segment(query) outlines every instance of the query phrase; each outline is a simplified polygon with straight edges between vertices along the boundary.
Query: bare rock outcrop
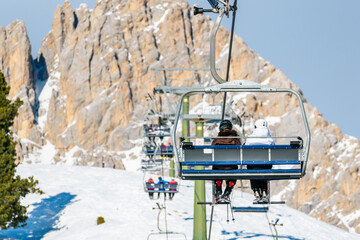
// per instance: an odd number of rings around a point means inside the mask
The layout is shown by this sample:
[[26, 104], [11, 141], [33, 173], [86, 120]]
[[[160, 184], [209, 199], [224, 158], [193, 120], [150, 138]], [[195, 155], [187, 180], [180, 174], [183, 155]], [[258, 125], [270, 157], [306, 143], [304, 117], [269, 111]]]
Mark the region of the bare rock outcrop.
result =
[[[23, 101], [23, 105], [19, 108], [19, 115], [15, 121], [13, 129], [18, 138], [31, 138], [34, 142], [39, 143], [41, 140], [41, 134], [36, 125], [36, 117], [35, 113], [36, 105], [35, 80], [36, 76], [35, 68], [31, 54], [31, 47], [24, 22], [17, 19], [5, 28], [0, 26], [0, 71], [2, 71], [11, 89], [9, 95], [12, 100], [18, 97]], [[23, 154], [19, 154], [19, 160], [22, 160]], [[16, 148], [20, 151], [21, 147], [19, 146]]]

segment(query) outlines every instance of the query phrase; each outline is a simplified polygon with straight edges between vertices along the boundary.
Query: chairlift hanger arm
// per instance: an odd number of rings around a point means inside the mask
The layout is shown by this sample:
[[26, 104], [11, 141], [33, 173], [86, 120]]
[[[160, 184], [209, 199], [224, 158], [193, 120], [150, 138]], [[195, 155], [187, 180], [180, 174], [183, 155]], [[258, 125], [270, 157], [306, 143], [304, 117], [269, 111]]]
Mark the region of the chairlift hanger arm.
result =
[[[223, 1], [215, 0], [208, 0], [210, 4], [213, 8], [211, 9], [206, 9], [195, 7], [194, 8], [194, 15], [199, 14], [201, 14], [205, 12], [209, 12], [218, 13], [218, 17], [217, 18], [214, 26], [211, 33], [210, 44], [210, 65], [211, 73], [215, 80], [219, 83], [225, 83], [226, 81], [219, 76], [216, 70], [215, 63], [215, 46], [216, 34], [225, 13], [228, 17], [228, 15], [230, 11], [236, 11], [236, 6], [230, 6], [229, 1], [227, 0]], [[223, 7], [219, 7], [219, 2], [223, 4], [224, 5]]]

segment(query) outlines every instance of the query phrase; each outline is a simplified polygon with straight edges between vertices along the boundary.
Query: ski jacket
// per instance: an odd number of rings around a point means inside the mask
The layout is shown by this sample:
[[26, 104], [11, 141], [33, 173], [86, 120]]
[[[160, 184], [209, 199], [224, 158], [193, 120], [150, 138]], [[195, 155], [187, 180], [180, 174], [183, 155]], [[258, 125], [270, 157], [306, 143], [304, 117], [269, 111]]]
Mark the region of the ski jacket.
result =
[[160, 179], [159, 179], [157, 184], [167, 184], [170, 182], [163, 180], [162, 178]]
[[[147, 179], [149, 180], [145, 183], [149, 183], [152, 184], [150, 183], [154, 184], [154, 183], [153, 179], [149, 178], [151, 179]], [[152, 187], [147, 187], [148, 190], [154, 190], [154, 188]]]
[[[241, 142], [239, 138], [218, 138], [214, 139], [211, 145], [241, 145]], [[235, 136], [233, 137], [239, 136], [235, 130], [227, 130], [219, 132], [218, 136], [221, 137], [226, 137]], [[217, 165], [212, 167], [215, 170], [229, 170], [238, 169], [238, 166], [234, 165]]]
[[173, 185], [177, 184], [178, 183], [174, 180], [175, 181], [170, 181], [169, 183], [170, 185], [169, 190], [172, 191], [176, 191], [176, 187], [174, 186], [170, 186]]
[[[247, 137], [252, 137], [246, 139], [245, 145], [273, 145], [275, 144], [274, 140], [271, 136], [269, 131], [267, 127], [263, 126], [261, 127], [255, 128], [251, 134]], [[270, 137], [268, 138], [252, 138], [254, 137]]]
[[[214, 139], [211, 145], [241, 145], [241, 141], [237, 138], [218, 138]], [[224, 130], [226, 131], [219, 132], [218, 136], [221, 137], [239, 136], [235, 130]]]
[[[159, 179], [158, 183], [156, 184], [168, 184], [169, 182], [162, 179]], [[160, 187], [159, 189], [160, 191], [164, 191], [166, 189], [164, 187]]]
[[[269, 137], [267, 138], [247, 138], [245, 144], [246, 145], [274, 145], [275, 143], [273, 138], [272, 138], [270, 133], [267, 127], [265, 126], [260, 126], [262, 127], [255, 128], [251, 134], [247, 137]], [[271, 169], [272, 167], [272, 165], [259, 165], [255, 166], [249, 165], [248, 164], [247, 169]]]

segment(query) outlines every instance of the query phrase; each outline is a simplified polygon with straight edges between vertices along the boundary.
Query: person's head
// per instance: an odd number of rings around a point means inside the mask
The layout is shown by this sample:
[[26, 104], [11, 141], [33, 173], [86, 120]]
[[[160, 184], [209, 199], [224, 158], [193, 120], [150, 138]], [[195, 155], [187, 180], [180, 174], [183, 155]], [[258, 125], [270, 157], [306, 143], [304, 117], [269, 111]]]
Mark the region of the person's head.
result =
[[220, 123], [219, 128], [220, 132], [223, 131], [228, 130], [232, 130], [232, 125], [231, 121], [227, 120], [222, 120]]
[[268, 125], [268, 124], [266, 120], [262, 119], [258, 119], [258, 121], [257, 119], [254, 125], [255, 128], [259, 128], [266, 127], [267, 129]]
[[158, 177], [159, 180], [162, 180], [162, 177]]

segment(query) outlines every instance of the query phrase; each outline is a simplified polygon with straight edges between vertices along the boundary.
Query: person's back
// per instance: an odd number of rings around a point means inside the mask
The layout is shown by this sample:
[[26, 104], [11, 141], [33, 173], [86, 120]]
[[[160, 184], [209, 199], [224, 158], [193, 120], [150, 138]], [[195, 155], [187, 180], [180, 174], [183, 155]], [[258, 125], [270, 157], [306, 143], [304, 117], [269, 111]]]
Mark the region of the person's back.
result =
[[270, 133], [268, 129], [268, 125], [266, 121], [262, 119], [258, 119], [255, 123], [255, 127], [253, 131], [248, 137], [246, 140], [245, 145], [271, 145], [275, 144], [274, 139], [272, 138]]
[[[149, 178], [147, 182], [146, 181], [147, 185], [147, 190], [152, 190], [150, 191], [154, 190], [153, 185], [150, 184], [154, 184], [154, 182], [152, 178]], [[149, 192], [149, 195], [150, 199], [153, 199], [153, 192]]]
[[173, 179], [169, 182], [170, 187], [169, 185], [169, 190], [172, 191], [176, 191], [177, 186], [177, 182]]
[[[211, 145], [241, 145], [241, 142], [239, 138], [236, 138], [239, 136], [236, 131], [232, 129], [232, 123], [228, 120], [224, 120], [220, 122], [218, 137], [221, 137], [217, 138], [212, 141]], [[226, 183], [227, 185], [223, 195], [222, 196], [223, 198], [227, 198], [229, 197], [232, 190], [232, 189], [236, 183], [236, 180], [227, 180]], [[215, 186], [216, 184], [215, 191], [215, 199], [219, 199], [222, 193], [222, 187], [221, 189], [222, 181], [223, 180], [218, 180], [214, 181]], [[216, 165], [211, 169], [216, 170], [233, 170], [238, 169], [238, 165]], [[234, 138], [221, 138], [222, 137], [231, 137], [234, 136]]]
[[[244, 145], [274, 145], [275, 143], [268, 129], [268, 123], [262, 119], [258, 119], [255, 123], [253, 132], [248, 136]], [[254, 204], [261, 201], [264, 203], [268, 203], [269, 199], [268, 198], [269, 193], [268, 192], [268, 181], [264, 180], [250, 180], [252, 191], [253, 189], [255, 197]], [[248, 165], [246, 169], [271, 169], [273, 165]]]
[[[237, 138], [217, 138], [212, 141], [211, 145], [241, 145], [241, 141]], [[237, 137], [239, 136], [235, 130], [223, 129], [218, 133], [218, 137], [233, 137], [231, 136]], [[213, 166], [213, 169], [224, 170], [228, 170], [235, 169], [239, 168], [235, 165], [217, 165]]]

